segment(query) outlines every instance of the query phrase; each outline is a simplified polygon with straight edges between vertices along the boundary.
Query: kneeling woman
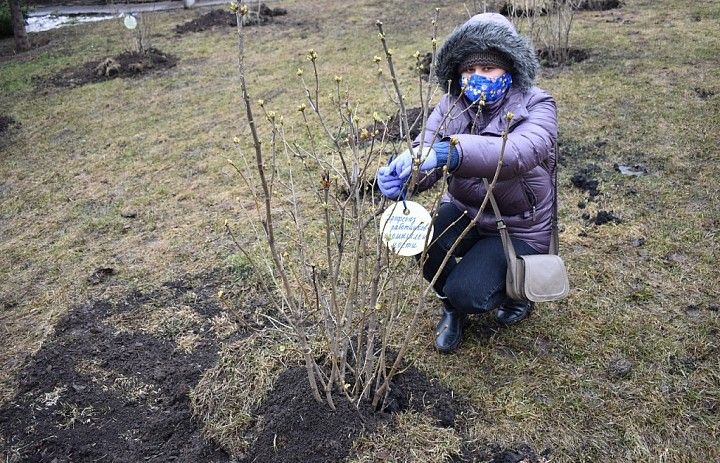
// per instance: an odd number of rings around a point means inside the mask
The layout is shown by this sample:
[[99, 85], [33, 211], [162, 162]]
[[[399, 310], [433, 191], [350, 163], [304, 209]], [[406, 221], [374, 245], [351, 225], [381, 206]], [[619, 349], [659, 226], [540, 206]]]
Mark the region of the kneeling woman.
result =
[[[477, 212], [485, 195], [483, 178], [491, 179], [495, 172], [501, 151], [502, 133], [507, 126], [505, 114], [512, 113], [504, 159], [494, 194], [518, 255], [545, 253], [549, 247], [555, 198], [553, 180], [557, 134], [556, 104], [551, 95], [532, 85], [539, 66], [533, 46], [527, 38], [519, 34], [508, 20], [499, 14], [487, 13], [475, 16], [452, 33], [438, 52], [436, 63], [436, 78], [449, 89], [429, 117], [423, 145], [432, 147], [432, 151], [419, 168], [425, 176], [420, 183], [420, 190], [428, 188], [442, 176], [442, 167], [447, 166], [449, 173], [447, 191], [437, 212], [435, 236], [440, 236], [429, 249], [422, 273], [429, 282], [434, 277], [446, 254]], [[506, 260], [492, 209], [487, 207], [472, 230], [457, 247], [434, 285], [434, 289], [444, 302], [444, 310], [436, 332], [436, 348], [442, 352], [452, 352], [461, 344], [464, 319], [467, 314], [488, 312], [497, 308], [496, 318], [503, 324], [513, 324], [527, 318], [533, 304], [509, 299], [505, 292]], [[411, 173], [412, 155], [408, 150], [378, 170], [377, 181], [384, 195], [392, 200], [399, 197]], [[459, 140], [457, 145], [449, 144], [451, 138]], [[421, 144], [419, 136], [414, 145]]]

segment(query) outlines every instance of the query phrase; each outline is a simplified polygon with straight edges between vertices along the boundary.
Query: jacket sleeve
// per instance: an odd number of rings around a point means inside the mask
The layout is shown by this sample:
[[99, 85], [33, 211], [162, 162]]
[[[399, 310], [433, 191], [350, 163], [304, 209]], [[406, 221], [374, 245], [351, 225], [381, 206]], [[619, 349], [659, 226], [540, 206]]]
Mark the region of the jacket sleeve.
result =
[[[539, 92], [527, 102], [527, 117], [512, 125], [509, 132], [502, 165], [499, 175], [499, 180], [505, 180], [520, 176], [536, 167], [548, 158], [557, 140], [557, 124], [556, 103], [550, 95], [544, 92]], [[502, 137], [485, 135], [457, 134], [458, 142], [459, 164], [452, 174], [458, 177], [480, 177], [489, 178], [494, 175], [502, 148]]]

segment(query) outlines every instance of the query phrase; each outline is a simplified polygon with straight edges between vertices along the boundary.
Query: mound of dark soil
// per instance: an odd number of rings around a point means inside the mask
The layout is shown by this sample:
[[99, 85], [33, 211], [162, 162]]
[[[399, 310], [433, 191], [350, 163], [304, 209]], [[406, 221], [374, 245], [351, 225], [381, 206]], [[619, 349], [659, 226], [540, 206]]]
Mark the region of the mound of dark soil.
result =
[[[259, 418], [254, 432], [254, 442], [243, 462], [303, 462], [332, 463], [341, 461], [349, 455], [353, 441], [363, 433], [372, 433], [381, 423], [391, 419], [391, 414], [374, 412], [369, 404], [364, 404], [358, 409], [343, 396], [334, 394], [335, 412], [326, 405], [318, 405], [310, 394], [305, 367], [296, 367], [287, 370], [280, 375], [266, 400], [257, 410]], [[440, 426], [454, 426], [456, 417], [468, 407], [449, 390], [435, 380], [429, 379], [413, 366], [396, 378], [390, 395], [388, 412], [397, 412], [409, 409], [432, 416]]]
[[622, 6], [622, 1], [618, 0], [583, 0], [576, 8], [577, 10], [592, 11], [603, 11], [618, 8]]
[[590, 56], [588, 51], [572, 47], [563, 53], [554, 50], [542, 49], [537, 50], [538, 57], [542, 66], [551, 68], [570, 65], [584, 61]]
[[[233, 27], [237, 25], [236, 14], [230, 11], [222, 9], [215, 9], [197, 18], [183, 24], [175, 26], [175, 33], [182, 34], [192, 32], [199, 32], [211, 29], [215, 27]], [[269, 8], [263, 2], [258, 10], [253, 6], [249, 14], [245, 19], [244, 26], [264, 25], [270, 23], [274, 17], [286, 15], [288, 11], [282, 8]]]
[[12, 125], [17, 125], [17, 123], [12, 117], [3, 115], [0, 115], [0, 134], [2, 134]]
[[132, 51], [127, 51], [119, 55], [99, 61], [88, 62], [78, 67], [65, 69], [55, 76], [41, 82], [41, 86], [46, 85], [58, 87], [72, 87], [94, 82], [100, 82], [116, 78], [133, 77], [159, 71], [176, 65], [178, 58], [172, 55], [164, 53], [152, 47], [144, 53]]
[[181, 34], [191, 32], [199, 32], [207, 30], [217, 26], [225, 27], [237, 25], [235, 13], [221, 9], [215, 9], [197, 18], [175, 27], [175, 32]]
[[394, 379], [393, 384], [388, 400], [387, 412], [395, 412], [410, 410], [428, 415], [434, 419], [436, 424], [443, 427], [454, 427], [458, 416], [469, 410], [463, 399], [456, 396], [452, 391], [441, 384], [437, 379], [429, 378], [418, 369], [412, 366]]
[[[207, 276], [194, 280], [184, 279], [147, 293], [136, 292], [117, 302], [101, 300], [74, 308], [57, 324], [53, 338], [48, 339], [22, 372], [17, 396], [0, 410], [0, 432], [5, 438], [4, 445], [10, 462], [143, 461], [227, 462], [230, 458], [225, 452], [203, 438], [200, 424], [193, 418], [188, 392], [198, 381], [203, 371], [216, 363], [218, 341], [210, 328], [210, 318], [222, 311], [215, 297], [220, 283], [227, 277]], [[195, 331], [199, 338], [192, 352], [181, 351], [172, 340], [138, 331], [118, 330], [109, 317], [125, 315], [144, 306], [159, 308], [188, 306], [200, 321]]]
[[278, 377], [272, 390], [257, 411], [259, 418], [254, 442], [243, 462], [304, 462], [332, 463], [343, 460], [348, 455], [354, 440], [363, 432], [373, 432], [381, 421], [388, 419], [387, 415], [376, 414], [368, 406], [358, 409], [343, 396], [335, 395], [334, 402], [337, 410], [333, 411], [326, 405], [317, 403], [311, 395], [305, 367], [296, 367], [285, 371]]
[[[403, 129], [399, 110], [385, 123], [370, 124], [364, 128], [372, 135], [376, 131], [378, 132], [375, 138], [379, 140], [383, 137], [383, 132], [387, 142], [403, 142], [406, 138]], [[422, 128], [422, 108], [416, 107], [406, 109], [408, 120], [410, 138], [414, 140], [419, 135]], [[428, 114], [432, 113], [433, 107], [430, 107]]]

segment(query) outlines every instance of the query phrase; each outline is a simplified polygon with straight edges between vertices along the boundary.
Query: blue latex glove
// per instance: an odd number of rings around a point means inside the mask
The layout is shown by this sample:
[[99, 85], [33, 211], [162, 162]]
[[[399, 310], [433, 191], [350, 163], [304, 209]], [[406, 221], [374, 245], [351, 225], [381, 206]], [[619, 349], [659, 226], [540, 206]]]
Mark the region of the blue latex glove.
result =
[[389, 199], [397, 199], [401, 194], [404, 184], [407, 179], [400, 178], [396, 174], [389, 166], [384, 166], [378, 169], [377, 176], [377, 184], [382, 194]]
[[[377, 174], [377, 183], [383, 195], [390, 199], [397, 199], [401, 194], [404, 185], [410, 176], [412, 168], [414, 155], [410, 150], [406, 150], [393, 159], [388, 165], [379, 168]], [[451, 149], [449, 142], [442, 141], [434, 144], [429, 148], [425, 147], [423, 151], [428, 152], [420, 166], [421, 172], [426, 172], [436, 168], [441, 167], [448, 163], [449, 152]], [[457, 154], [452, 154], [449, 167], [454, 168], [457, 163]]]
[[389, 172], [394, 174], [398, 177], [405, 180], [409, 177], [411, 170], [413, 159], [413, 155], [410, 150], [406, 150], [393, 159], [388, 165]]
[[[424, 173], [436, 168], [441, 167], [447, 164], [450, 148], [450, 144], [444, 140], [431, 145], [429, 152], [424, 158], [420, 166], [420, 171]], [[413, 158], [408, 150], [399, 155], [389, 166], [392, 166], [398, 176], [405, 179], [409, 177], [411, 172]], [[422, 150], [425, 151], [427, 147]], [[448, 166], [452, 168], [453, 166]]]

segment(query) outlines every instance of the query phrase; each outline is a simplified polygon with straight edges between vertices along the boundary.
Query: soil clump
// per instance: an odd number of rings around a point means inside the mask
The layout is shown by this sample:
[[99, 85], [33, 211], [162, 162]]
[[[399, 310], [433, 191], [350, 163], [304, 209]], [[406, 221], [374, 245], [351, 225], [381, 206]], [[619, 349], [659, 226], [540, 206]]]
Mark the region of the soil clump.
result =
[[17, 125], [17, 122], [11, 117], [3, 115], [0, 115], [0, 134], [2, 134], [12, 125]]
[[593, 220], [594, 225], [603, 225], [609, 223], [614, 223], [618, 224], [624, 221], [619, 217], [614, 214], [614, 211], [599, 211]]
[[100, 82], [116, 78], [133, 77], [150, 73], [173, 67], [177, 64], [178, 58], [154, 48], [150, 48], [144, 53], [133, 51], [126, 51], [116, 56], [107, 58], [103, 60], [89, 62], [74, 68], [67, 68], [56, 75], [40, 82], [41, 86], [73, 87], [95, 82]]
[[[175, 27], [175, 33], [180, 34], [205, 31], [217, 27], [235, 27], [237, 24], [236, 13], [222, 9], [215, 9], [197, 18]], [[273, 21], [276, 16], [283, 16], [287, 14], [287, 10], [282, 8], [271, 8], [263, 3], [257, 10], [253, 5], [244, 20], [244, 26], [265, 25]]]
[[593, 177], [600, 169], [594, 165], [590, 165], [576, 171], [571, 178], [571, 182], [575, 187], [588, 192], [589, 200], [599, 195], [600, 192], [599, 187], [599, 181]]
[[[120, 301], [98, 300], [73, 308], [56, 326], [54, 334], [30, 360], [20, 375], [17, 396], [0, 410], [0, 428], [8, 462], [135, 461], [163, 461], [226, 462], [231, 459], [221, 448], [203, 438], [201, 424], [193, 417], [189, 396], [190, 389], [195, 386], [204, 370], [216, 363], [219, 341], [211, 328], [211, 318], [222, 311], [215, 296], [221, 282], [228, 278], [218, 274], [195, 279], [184, 279], [165, 284], [159, 289], [147, 292], [135, 292]], [[191, 312], [197, 338], [192, 350], [182, 349], [167, 336], [153, 332], [121, 328], [112, 321], [137, 315], [139, 308], [151, 311], [182, 307]]]
[[715, 96], [716, 92], [712, 90], [707, 89], [698, 87], [693, 88], [693, 90], [698, 96], [699, 97], [704, 100], [709, 98]]

